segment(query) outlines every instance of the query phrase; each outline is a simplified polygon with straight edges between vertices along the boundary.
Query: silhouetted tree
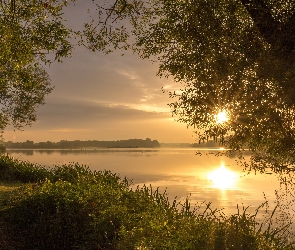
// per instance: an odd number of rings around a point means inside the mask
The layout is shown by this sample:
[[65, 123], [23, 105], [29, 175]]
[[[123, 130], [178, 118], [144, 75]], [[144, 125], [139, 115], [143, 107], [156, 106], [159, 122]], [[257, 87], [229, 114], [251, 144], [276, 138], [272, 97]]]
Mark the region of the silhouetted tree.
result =
[[[103, 50], [107, 53], [116, 48], [131, 49], [143, 58], [148, 58], [159, 62], [159, 76], [172, 76], [174, 80], [182, 84], [181, 90], [169, 94], [177, 100], [170, 104], [173, 114], [189, 126], [193, 126], [197, 131], [200, 141], [212, 138], [218, 140], [229, 148], [236, 151], [248, 148], [252, 151], [252, 167], [262, 169], [269, 167], [278, 170], [295, 168], [295, 130], [294, 126], [295, 98], [295, 1], [277, 0], [242, 0], [238, 1], [220, 0], [152, 0], [148, 1], [138, 0], [117, 0], [111, 2], [97, 3], [101, 20], [94, 19], [87, 25], [84, 33], [87, 37], [88, 47], [93, 50]], [[224, 123], [216, 123], [216, 115], [221, 111], [225, 111], [230, 118]]]
[[64, 57], [69, 56], [72, 46], [69, 41], [71, 30], [65, 26], [64, 21], [61, 16], [63, 7], [67, 4], [66, 0], [59, 1], [53, 0], [46, 2], [34, 0], [10, 0], [12, 1], [0, 0], [0, 7], [0, 105], [0, 129], [3, 130], [7, 124], [12, 124], [16, 129], [32, 123], [36, 118], [36, 108], [44, 103], [45, 96], [51, 92], [50, 81], [48, 75], [44, 69], [43, 65], [53, 62], [55, 60], [59, 61]]
[[[114, 49], [130, 49], [142, 56], [159, 62], [159, 76], [172, 76], [174, 80], [182, 84], [181, 90], [169, 94], [177, 100], [170, 104], [173, 114], [189, 126], [195, 127], [201, 142], [213, 137], [234, 151], [248, 148], [253, 152], [252, 161], [254, 167], [263, 169], [269, 166], [277, 170], [294, 169], [295, 141], [294, 125], [295, 97], [295, 62], [294, 58], [295, 40], [295, 2], [291, 0], [242, 0], [238, 1], [220, 0], [135, 0], [91, 1], [95, 6], [90, 8], [91, 21], [85, 24], [85, 30], [78, 33], [66, 27], [62, 18], [62, 8], [68, 4], [66, 0], [39, 1], [35, 0], [22, 1], [18, 0], [7, 1], [1, 0], [0, 5], [0, 96], [1, 106], [0, 121], [1, 129], [10, 123], [19, 128], [25, 124], [29, 124], [36, 119], [35, 110], [37, 106], [44, 103], [44, 98], [52, 89], [49, 84], [49, 78], [42, 65], [54, 61], [48, 59], [47, 54], [52, 53], [58, 61], [70, 53], [72, 45], [69, 41], [71, 35], [79, 34], [81, 38], [80, 43], [92, 50], [102, 50], [108, 53]], [[216, 123], [216, 115], [221, 111], [225, 111], [230, 118], [224, 123]]]

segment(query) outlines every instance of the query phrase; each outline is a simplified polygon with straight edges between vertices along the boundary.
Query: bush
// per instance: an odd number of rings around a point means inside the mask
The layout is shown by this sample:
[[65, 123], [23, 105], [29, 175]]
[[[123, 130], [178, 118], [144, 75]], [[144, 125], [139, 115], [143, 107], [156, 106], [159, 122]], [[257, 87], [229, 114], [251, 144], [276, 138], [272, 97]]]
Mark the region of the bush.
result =
[[215, 211], [211, 210], [209, 204], [202, 212], [200, 208], [191, 211], [189, 203], [179, 204], [175, 201], [170, 204], [166, 195], [145, 186], [132, 190], [128, 181], [108, 171], [100, 172], [91, 172], [87, 167], [74, 164], [63, 165], [46, 172], [46, 179], [37, 183], [23, 186], [18, 192], [16, 196], [10, 199], [10, 208], [0, 211], [1, 224], [7, 226], [12, 240], [11, 245], [17, 249], [114, 249], [119, 250], [142, 249], [173, 249], [230, 250], [239, 249], [243, 250], [294, 249], [291, 243], [287, 242], [285, 235], [279, 235], [274, 231], [268, 230], [264, 232], [257, 230], [257, 223], [254, 216], [247, 215], [246, 210], [242, 213], [227, 217], [221, 216]]
[[31, 182], [32, 183], [45, 180], [46, 178], [50, 177], [51, 173], [51, 172], [44, 167], [37, 164], [31, 163], [27, 161], [20, 161], [13, 158], [8, 155], [1, 155], [0, 158], [0, 180], [3, 181], [18, 181], [23, 183], [27, 183]]

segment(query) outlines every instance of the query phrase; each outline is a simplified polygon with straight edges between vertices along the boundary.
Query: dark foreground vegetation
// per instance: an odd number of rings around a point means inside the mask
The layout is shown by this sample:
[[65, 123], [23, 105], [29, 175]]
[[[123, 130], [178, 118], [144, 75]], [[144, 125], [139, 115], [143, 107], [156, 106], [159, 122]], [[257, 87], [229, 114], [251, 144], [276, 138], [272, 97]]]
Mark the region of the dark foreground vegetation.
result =
[[203, 209], [191, 210], [188, 201], [183, 204], [169, 203], [166, 195], [145, 186], [132, 190], [129, 181], [121, 178], [115, 174], [108, 171], [100, 172], [92, 172], [87, 167], [76, 164], [63, 165], [50, 169], [31, 163], [15, 160], [7, 156], [1, 156], [0, 161], [0, 249], [7, 249], [149, 249], [202, 249], [230, 250], [239, 249], [249, 250], [256, 249], [295, 249], [290, 241], [288, 231], [281, 229], [262, 228], [255, 220], [255, 216], [249, 215], [245, 212], [227, 217], [222, 216], [211, 210], [209, 205]]

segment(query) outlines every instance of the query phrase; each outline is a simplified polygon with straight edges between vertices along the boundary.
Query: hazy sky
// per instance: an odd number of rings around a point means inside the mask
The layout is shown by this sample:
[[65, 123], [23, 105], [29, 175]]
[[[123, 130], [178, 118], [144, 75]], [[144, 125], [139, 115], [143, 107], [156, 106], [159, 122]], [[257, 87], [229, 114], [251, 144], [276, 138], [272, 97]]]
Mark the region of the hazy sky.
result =
[[[105, 55], [88, 51], [84, 47], [79, 47], [73, 53], [72, 58], [65, 59], [63, 63], [53, 63], [48, 70], [54, 89], [51, 94], [47, 96], [45, 105], [40, 107], [37, 112], [37, 121], [30, 127], [25, 127], [23, 132], [15, 131], [10, 126], [4, 133], [4, 140], [20, 141], [31, 140], [37, 142], [41, 141], [78, 140], [115, 140], [137, 138], [147, 138], [156, 139], [160, 142], [194, 142], [195, 137], [191, 129], [187, 129], [185, 124], [178, 123], [172, 118], [168, 103], [172, 101], [168, 97], [168, 93], [162, 93], [161, 87], [169, 89], [180, 89], [180, 85], [175, 83], [170, 79], [156, 77], [157, 65], [147, 60], [143, 61], [136, 56], [130, 53], [122, 57], [121, 52]], [[70, 19], [81, 13], [84, 6], [80, 4], [70, 11]], [[79, 25], [72, 20], [73, 25]]]

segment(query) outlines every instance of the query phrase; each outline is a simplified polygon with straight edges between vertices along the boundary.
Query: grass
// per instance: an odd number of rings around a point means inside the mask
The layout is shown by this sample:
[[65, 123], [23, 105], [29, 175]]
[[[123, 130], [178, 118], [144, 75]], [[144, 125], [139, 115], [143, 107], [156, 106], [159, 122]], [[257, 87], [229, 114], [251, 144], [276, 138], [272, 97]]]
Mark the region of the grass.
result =
[[5, 200], [6, 201], [8, 201], [14, 191], [17, 191], [21, 184], [18, 182], [14, 182], [0, 181], [0, 195], [1, 193], [0, 200], [0, 209], [4, 209]]
[[[17, 190], [20, 186], [20, 182], [14, 182], [0, 181], [0, 212], [1, 214], [4, 210], [9, 208], [8, 202], [13, 193], [17, 191]], [[4, 222], [4, 220], [0, 219], [0, 235], [1, 249], [7, 249], [5, 250], [14, 249], [11, 245], [10, 242], [12, 241], [6, 231], [7, 227]]]
[[286, 228], [269, 228], [263, 229], [262, 225], [257, 222], [255, 216], [249, 214], [245, 211], [226, 217], [211, 209], [209, 205], [192, 210], [188, 200], [182, 204], [176, 202], [170, 203], [166, 194], [145, 186], [132, 189], [128, 180], [124, 179], [109, 171], [97, 172], [90, 171], [88, 167], [74, 163], [67, 165], [57, 166], [51, 169], [27, 162], [22, 162], [4, 155], [0, 159], [0, 240], [5, 249], [104, 249], [108, 250], [153, 249], [167, 249], [234, 250], [238, 249], [245, 250], [295, 249], [289, 238], [290, 236]]

